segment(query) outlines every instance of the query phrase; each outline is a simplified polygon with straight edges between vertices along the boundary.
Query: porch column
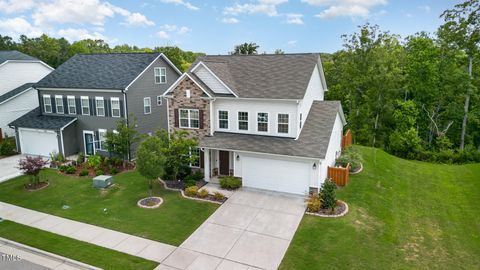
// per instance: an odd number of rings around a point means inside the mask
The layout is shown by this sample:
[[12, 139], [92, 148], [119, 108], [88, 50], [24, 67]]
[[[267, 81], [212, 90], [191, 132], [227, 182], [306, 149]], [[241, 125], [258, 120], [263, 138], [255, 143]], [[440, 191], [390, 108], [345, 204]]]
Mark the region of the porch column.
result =
[[204, 151], [204, 177], [205, 181], [209, 182], [210, 180], [210, 149], [205, 148]]

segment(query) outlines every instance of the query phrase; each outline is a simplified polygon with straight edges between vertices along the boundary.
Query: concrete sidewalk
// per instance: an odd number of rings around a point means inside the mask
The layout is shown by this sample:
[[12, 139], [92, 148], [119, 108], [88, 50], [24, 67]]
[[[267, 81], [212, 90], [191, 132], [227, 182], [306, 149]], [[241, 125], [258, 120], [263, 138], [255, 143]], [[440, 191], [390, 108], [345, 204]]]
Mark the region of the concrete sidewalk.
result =
[[18, 176], [22, 175], [22, 172], [17, 168], [18, 164], [18, 161], [26, 156], [20, 154], [18, 155], [17, 155], [6, 157], [0, 159], [0, 183], [9, 180]]
[[161, 262], [174, 251], [177, 247], [162, 243], [108, 229], [55, 216], [36, 211], [2, 202], [0, 202], [0, 217], [5, 219], [53, 233], [72, 238], [121, 252], [158, 262]]

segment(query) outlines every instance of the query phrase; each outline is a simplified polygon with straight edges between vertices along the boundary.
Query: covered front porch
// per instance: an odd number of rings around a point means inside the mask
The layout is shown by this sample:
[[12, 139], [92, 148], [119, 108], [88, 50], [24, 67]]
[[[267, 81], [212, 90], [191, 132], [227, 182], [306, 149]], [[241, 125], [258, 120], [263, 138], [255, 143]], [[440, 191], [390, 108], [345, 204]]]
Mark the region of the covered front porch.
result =
[[204, 175], [205, 181], [209, 182], [218, 183], [220, 176], [235, 176], [235, 154], [233, 151], [214, 149], [204, 148], [202, 152], [203, 159]]

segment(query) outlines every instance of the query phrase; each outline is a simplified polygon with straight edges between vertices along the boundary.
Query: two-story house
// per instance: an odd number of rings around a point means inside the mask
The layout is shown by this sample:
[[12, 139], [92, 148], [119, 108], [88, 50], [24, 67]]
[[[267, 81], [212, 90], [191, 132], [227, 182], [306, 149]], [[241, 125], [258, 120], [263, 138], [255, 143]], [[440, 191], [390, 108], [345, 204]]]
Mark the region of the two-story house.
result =
[[179, 129], [189, 131], [190, 135], [199, 137], [199, 149], [194, 150], [200, 158], [193, 166], [203, 169], [206, 181], [217, 181], [218, 175], [234, 175], [242, 178], [243, 186], [299, 194], [304, 194], [313, 189], [317, 190], [327, 176], [327, 167], [334, 165], [336, 157], [340, 154], [343, 127], [346, 123], [340, 102], [336, 101], [324, 101], [324, 93], [327, 89], [321, 61], [319, 54], [279, 54], [281, 55], [215, 56], [200, 57], [164, 94], [168, 101], [169, 123], [169, 130]]
[[21, 153], [46, 156], [53, 152], [61, 153], [66, 156], [82, 152], [87, 155], [100, 154], [106, 154], [105, 135], [108, 130], [114, 130], [119, 120], [125, 119], [127, 123], [132, 124], [135, 118], [137, 131], [141, 134], [147, 134], [161, 128], [167, 128], [167, 108], [162, 95], [182, 74], [165, 55], [158, 53], [110, 53], [108, 54], [77, 54], [64, 63], [34, 86], [38, 91], [39, 109], [35, 110], [12, 122], [10, 126], [16, 130], [17, 144], [18, 149]]
[[49, 65], [35, 58], [17, 51], [0, 51], [0, 136], [4, 135], [13, 136], [15, 131], [7, 127], [9, 123], [19, 117], [27, 113], [38, 106], [37, 91], [31, 86], [37, 82], [48, 74], [54, 70]]

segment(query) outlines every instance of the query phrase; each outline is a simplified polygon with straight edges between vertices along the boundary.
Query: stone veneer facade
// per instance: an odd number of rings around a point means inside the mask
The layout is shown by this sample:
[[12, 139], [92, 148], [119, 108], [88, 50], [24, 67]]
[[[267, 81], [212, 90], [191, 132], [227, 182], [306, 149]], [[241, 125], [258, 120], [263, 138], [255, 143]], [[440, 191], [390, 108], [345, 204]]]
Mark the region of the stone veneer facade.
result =
[[[169, 120], [169, 130], [187, 130], [191, 136], [200, 139], [210, 134], [210, 101], [204, 98], [204, 93], [189, 77], [185, 77], [174, 89], [171, 93], [172, 97], [168, 98], [169, 105], [169, 110], [168, 114]], [[201, 128], [196, 129], [190, 128], [183, 128], [175, 127], [175, 109], [198, 109], [203, 116], [203, 127], [201, 122], [200, 125]], [[190, 99], [185, 96], [186, 90], [190, 90]], [[202, 121], [202, 116], [200, 116], [200, 121]]]

